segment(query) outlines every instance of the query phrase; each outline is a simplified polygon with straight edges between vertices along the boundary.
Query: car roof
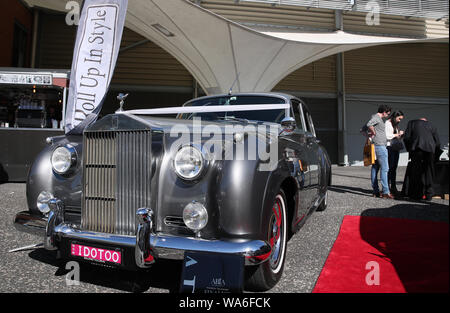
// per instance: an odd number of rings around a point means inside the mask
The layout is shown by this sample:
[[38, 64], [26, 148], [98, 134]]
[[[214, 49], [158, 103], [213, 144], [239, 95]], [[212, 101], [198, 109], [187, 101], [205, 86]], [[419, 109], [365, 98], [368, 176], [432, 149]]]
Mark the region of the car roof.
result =
[[238, 92], [240, 93], [222, 94], [218, 94], [199, 97], [190, 100], [186, 102], [183, 106], [194, 101], [206, 99], [211, 98], [225, 97], [232, 96], [269, 96], [281, 98], [288, 102], [292, 99], [297, 99], [297, 98], [291, 95], [283, 93], [275, 92]]

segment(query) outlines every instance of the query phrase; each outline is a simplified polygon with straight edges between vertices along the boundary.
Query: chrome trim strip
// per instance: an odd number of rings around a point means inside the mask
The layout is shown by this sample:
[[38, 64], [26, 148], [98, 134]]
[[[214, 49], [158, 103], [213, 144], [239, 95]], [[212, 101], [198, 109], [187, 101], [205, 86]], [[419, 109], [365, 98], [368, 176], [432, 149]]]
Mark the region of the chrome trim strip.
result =
[[47, 225], [47, 219], [43, 217], [31, 215], [28, 211], [24, 211], [19, 213], [15, 216], [14, 223], [14, 227], [19, 231], [23, 232], [37, 236], [44, 237], [45, 233], [46, 223]]
[[[207, 240], [190, 237], [181, 237], [163, 234], [150, 234], [149, 239], [150, 245], [144, 245], [151, 249], [151, 253], [156, 258], [180, 260], [184, 259], [184, 251], [190, 251], [235, 254], [243, 255], [246, 259], [245, 261], [246, 265], [252, 265], [264, 262], [268, 259], [271, 251], [270, 245], [264, 241], [258, 240], [225, 241], [223, 240]], [[138, 238], [134, 236], [129, 236], [100, 233], [77, 230], [66, 224], [61, 224], [54, 229], [60, 238], [71, 239], [94, 242], [100, 244], [123, 246], [135, 248], [138, 256], [149, 256], [141, 251], [136, 244]], [[136, 263], [147, 267], [147, 262]], [[142, 252], [142, 254], [137, 253]]]
[[[167, 235], [158, 235], [154, 236], [151, 236], [151, 245], [157, 257], [169, 259], [184, 259], [184, 251], [209, 252], [232, 254], [238, 254], [246, 257], [246, 265], [253, 264], [257, 264], [267, 260], [271, 250], [270, 245], [266, 242], [259, 240], [245, 240], [235, 241], [213, 240], [207, 240], [190, 237], [182, 237]], [[257, 257], [266, 256], [268, 257], [262, 259]]]
[[[245, 256], [245, 265], [254, 265], [264, 262], [269, 258], [271, 250], [270, 246], [267, 242], [260, 240], [236, 240], [232, 241], [222, 240], [208, 240], [191, 237], [182, 237], [164, 234], [158, 234], [150, 233], [149, 237], [150, 249], [155, 258], [182, 260], [184, 257], [184, 251], [190, 251], [234, 254]], [[50, 237], [57, 240], [66, 239], [77, 240], [102, 244], [122, 246], [136, 249], [137, 236], [120, 235], [80, 230], [69, 224], [62, 223], [54, 227]], [[47, 219], [32, 216], [29, 212], [21, 212], [16, 217], [14, 225], [17, 229], [43, 236], [46, 232]], [[55, 240], [48, 242], [54, 244]]]
[[57, 243], [57, 237], [56, 226], [64, 222], [64, 205], [62, 201], [55, 198], [51, 198], [48, 202], [50, 209], [45, 230], [44, 243], [44, 248], [48, 250], [58, 250]]
[[153, 230], [153, 210], [146, 208], [142, 208], [137, 211], [136, 215], [137, 227], [136, 236], [135, 259], [137, 266], [141, 268], [147, 268], [151, 266], [154, 262], [154, 258], [152, 254], [152, 248], [150, 245], [150, 237]]
[[60, 239], [69, 239], [76, 240], [93, 242], [101, 244], [109, 244], [121, 246], [131, 247], [135, 247], [136, 241], [136, 236], [117, 235], [113, 234], [87, 231], [76, 229], [69, 225], [64, 223], [56, 226], [55, 231], [58, 235]]

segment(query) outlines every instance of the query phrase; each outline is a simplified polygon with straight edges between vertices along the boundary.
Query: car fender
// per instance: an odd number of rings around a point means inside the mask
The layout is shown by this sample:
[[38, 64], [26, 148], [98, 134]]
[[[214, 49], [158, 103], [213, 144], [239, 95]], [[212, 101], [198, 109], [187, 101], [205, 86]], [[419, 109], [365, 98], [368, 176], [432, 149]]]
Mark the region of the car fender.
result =
[[[51, 144], [42, 150], [35, 159], [29, 171], [26, 186], [26, 193], [28, 208], [30, 212], [39, 214], [36, 204], [37, 198], [42, 191], [47, 191], [53, 194], [53, 196], [63, 201], [67, 207], [81, 208], [81, 194], [82, 186], [81, 182], [82, 174], [81, 168], [82, 148], [81, 144], [82, 140], [82, 136], [60, 136], [51, 139]], [[52, 168], [51, 159], [51, 155], [58, 146], [69, 144], [75, 147], [77, 154], [77, 163], [71, 174], [63, 176], [55, 173]]]

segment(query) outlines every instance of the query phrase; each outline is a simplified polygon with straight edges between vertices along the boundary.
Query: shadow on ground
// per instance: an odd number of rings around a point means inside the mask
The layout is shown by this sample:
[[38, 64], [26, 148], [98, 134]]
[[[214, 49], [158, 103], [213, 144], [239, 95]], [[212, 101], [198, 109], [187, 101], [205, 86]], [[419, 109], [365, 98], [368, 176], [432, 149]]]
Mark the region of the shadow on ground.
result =
[[360, 223], [360, 232], [361, 238], [375, 248], [388, 259], [395, 269], [407, 293], [427, 292], [449, 292], [449, 270], [448, 266], [449, 258], [449, 239], [448, 216], [449, 206], [433, 203], [417, 205], [405, 204], [404, 203], [385, 208], [368, 209], [362, 212]]
[[405, 204], [403, 200], [403, 203], [397, 204], [390, 207], [380, 208], [367, 209], [362, 212], [361, 216], [383, 217], [398, 218], [408, 219], [427, 220], [440, 221], [449, 222], [449, 207], [450, 206], [438, 203], [422, 201], [407, 201]]
[[[141, 293], [146, 291], [150, 288], [166, 289], [171, 293], [175, 293], [179, 292], [179, 282], [181, 275], [181, 268], [182, 262], [178, 261], [164, 260], [160, 260], [147, 270], [142, 270], [132, 271], [102, 266], [80, 261], [80, 282], [101, 286], [127, 292]], [[56, 267], [55, 276], [64, 276], [71, 271], [65, 268], [66, 264], [69, 260], [57, 259], [55, 251], [50, 251], [40, 248], [30, 252], [29, 257], [33, 259]]]
[[338, 185], [332, 185], [332, 186], [328, 188], [328, 190], [340, 193], [350, 193], [358, 195], [370, 196], [371, 197], [373, 192], [372, 189], [368, 189], [357, 187], [346, 186]]

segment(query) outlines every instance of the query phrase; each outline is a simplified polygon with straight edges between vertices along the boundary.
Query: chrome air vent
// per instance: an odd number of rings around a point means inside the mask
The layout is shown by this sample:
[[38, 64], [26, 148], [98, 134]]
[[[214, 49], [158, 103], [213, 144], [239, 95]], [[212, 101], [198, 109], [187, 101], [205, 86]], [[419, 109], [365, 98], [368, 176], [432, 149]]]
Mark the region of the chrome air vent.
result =
[[164, 221], [165, 225], [175, 227], [186, 227], [186, 226], [183, 220], [183, 217], [179, 216], [166, 216], [164, 219]]

